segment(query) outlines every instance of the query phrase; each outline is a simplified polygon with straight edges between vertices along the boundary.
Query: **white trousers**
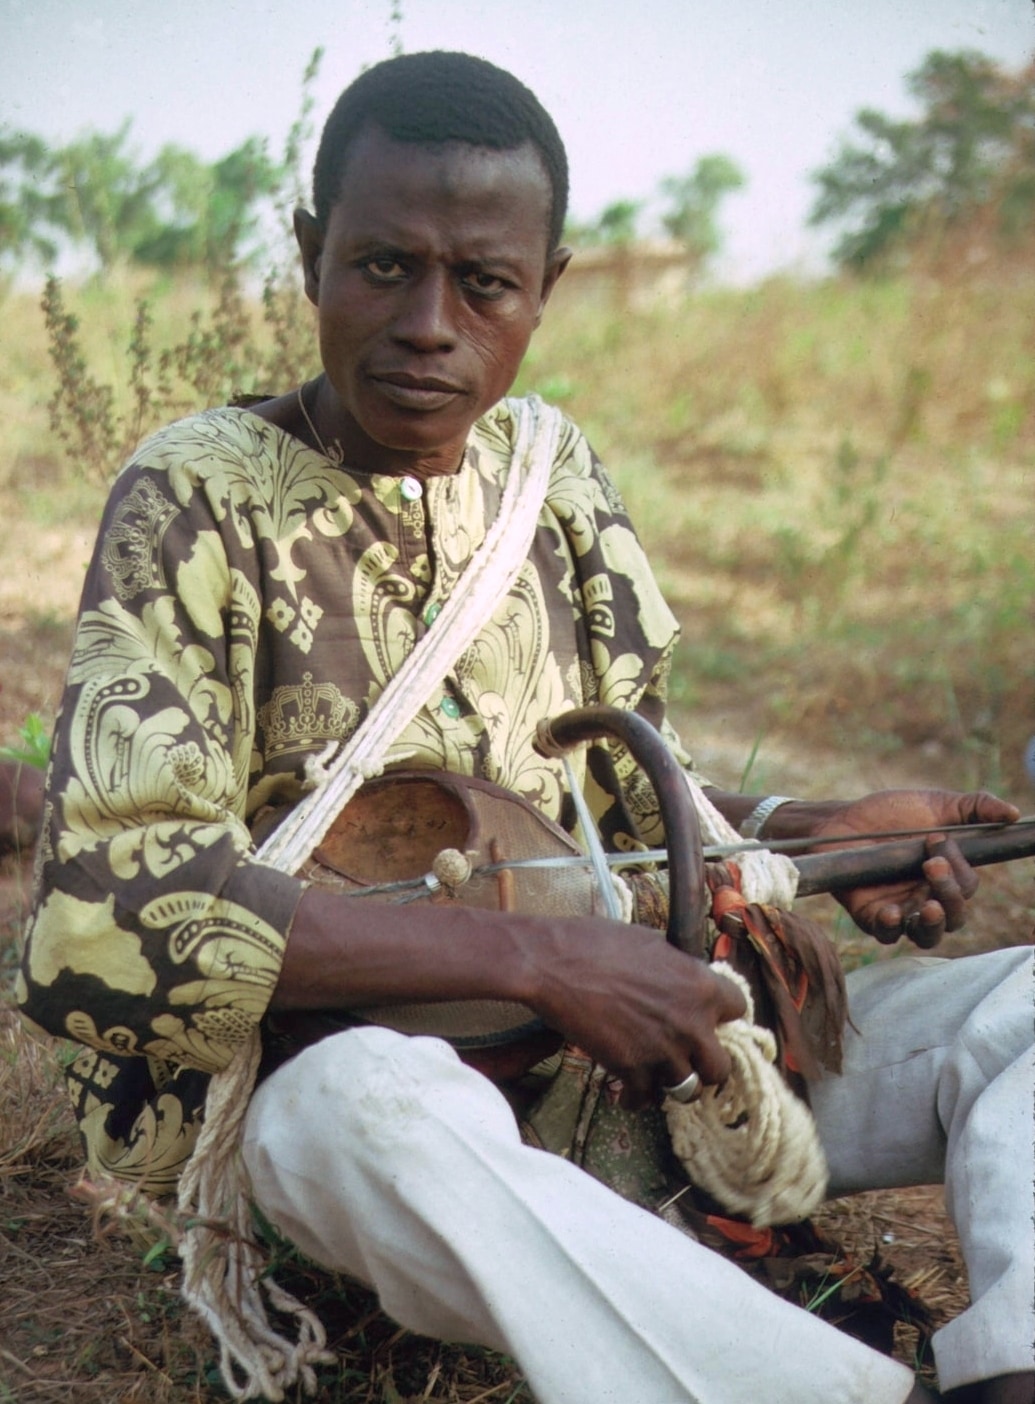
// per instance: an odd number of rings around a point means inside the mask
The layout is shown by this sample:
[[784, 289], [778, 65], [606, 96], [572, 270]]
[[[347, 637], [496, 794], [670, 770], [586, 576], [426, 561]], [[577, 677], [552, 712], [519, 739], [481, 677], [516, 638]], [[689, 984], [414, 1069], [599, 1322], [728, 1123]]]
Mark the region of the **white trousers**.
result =
[[[418, 1333], [500, 1349], [518, 1360], [540, 1404], [899, 1404], [912, 1388], [912, 1372], [771, 1293], [736, 1267], [559, 1158], [522, 1145], [509, 1104], [488, 1081], [462, 1064], [446, 1043], [370, 1027], [333, 1036], [299, 1054], [257, 1089], [245, 1125], [244, 1156], [257, 1202], [273, 1223], [311, 1259], [372, 1285], [389, 1315]], [[814, 1086], [814, 1108], [832, 1171], [831, 1193], [943, 1180], [970, 1274], [973, 1305], [934, 1339], [942, 1388], [1033, 1366], [1035, 1254], [1032, 1226], [1033, 1136], [1033, 952], [1019, 947], [956, 961], [909, 957], [879, 963], [848, 976], [851, 1013], [844, 1073]]]

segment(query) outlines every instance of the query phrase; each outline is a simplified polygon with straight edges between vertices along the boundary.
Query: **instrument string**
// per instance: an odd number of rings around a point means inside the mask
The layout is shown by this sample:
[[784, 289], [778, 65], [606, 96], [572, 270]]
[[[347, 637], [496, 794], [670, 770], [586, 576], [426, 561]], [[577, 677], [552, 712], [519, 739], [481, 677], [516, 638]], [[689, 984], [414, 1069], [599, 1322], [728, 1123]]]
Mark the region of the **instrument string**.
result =
[[[472, 870], [471, 877], [489, 877], [506, 870], [538, 869], [593, 868], [604, 892], [601, 863], [608, 868], [637, 868], [667, 863], [667, 850], [663, 848], [636, 849], [618, 853], [608, 853], [601, 848], [597, 854], [571, 855], [507, 859], [483, 864]], [[841, 852], [851, 852], [860, 842], [912, 838], [935, 834], [951, 835], [956, 833], [1011, 832], [1035, 825], [1035, 816], [1026, 816], [1011, 824], [979, 823], [923, 828], [875, 831], [852, 835], [834, 836], [823, 841], [825, 854], [829, 857]], [[816, 840], [808, 838], [765, 841], [747, 840], [739, 843], [704, 845], [703, 854], [706, 861], [714, 861], [761, 849], [782, 853], [804, 852], [816, 847]], [[401, 902], [415, 901], [440, 887], [438, 880], [431, 872], [414, 877], [352, 889], [345, 894], [352, 897], [379, 896], [397, 893]], [[852, 843], [852, 848], [836, 848], [839, 837]], [[595, 828], [589, 827], [586, 831], [595, 835]]]

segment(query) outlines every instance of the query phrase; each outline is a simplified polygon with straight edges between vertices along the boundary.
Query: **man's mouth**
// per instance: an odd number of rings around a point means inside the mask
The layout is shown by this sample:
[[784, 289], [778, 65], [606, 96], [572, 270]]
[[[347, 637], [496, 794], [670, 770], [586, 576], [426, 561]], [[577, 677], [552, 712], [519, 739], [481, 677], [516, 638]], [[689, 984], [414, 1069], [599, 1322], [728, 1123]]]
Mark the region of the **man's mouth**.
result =
[[417, 376], [404, 372], [390, 372], [372, 373], [371, 378], [385, 397], [402, 408], [427, 409], [441, 408], [456, 398], [466, 393], [463, 387], [451, 381], [432, 376]]

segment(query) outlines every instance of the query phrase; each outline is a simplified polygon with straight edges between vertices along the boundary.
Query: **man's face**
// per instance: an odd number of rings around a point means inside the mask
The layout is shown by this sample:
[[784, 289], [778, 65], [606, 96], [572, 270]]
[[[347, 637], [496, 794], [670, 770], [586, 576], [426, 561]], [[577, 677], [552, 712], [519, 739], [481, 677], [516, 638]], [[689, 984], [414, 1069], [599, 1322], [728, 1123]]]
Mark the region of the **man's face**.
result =
[[432, 146], [395, 142], [373, 126], [356, 141], [345, 168], [339, 195], [322, 236], [311, 219], [296, 221], [306, 274], [306, 292], [318, 308], [321, 354], [326, 374], [316, 404], [323, 439], [338, 437], [349, 465], [369, 471], [414, 473], [422, 477], [456, 470], [472, 423], [509, 390], [550, 292], [567, 261], [567, 251], [548, 257], [549, 179], [533, 145], [502, 152], [458, 142]]

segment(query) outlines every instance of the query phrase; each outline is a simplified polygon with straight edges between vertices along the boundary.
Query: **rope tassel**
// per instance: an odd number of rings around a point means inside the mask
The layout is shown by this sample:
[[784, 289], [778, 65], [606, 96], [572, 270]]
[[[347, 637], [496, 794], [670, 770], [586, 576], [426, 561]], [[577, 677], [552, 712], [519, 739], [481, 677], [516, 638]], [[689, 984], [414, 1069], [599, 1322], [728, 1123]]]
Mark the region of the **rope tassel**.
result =
[[[239, 1088], [252, 1088], [256, 1074], [260, 1049], [257, 1038], [243, 1046], [226, 1070], [212, 1079], [206, 1106], [206, 1120], [195, 1152], [184, 1171], [179, 1188], [179, 1209], [203, 1219], [183, 1234], [178, 1248], [183, 1266], [182, 1295], [202, 1317], [220, 1345], [220, 1370], [227, 1390], [235, 1400], [267, 1399], [277, 1404], [285, 1398], [284, 1389], [298, 1382], [308, 1394], [317, 1390], [315, 1365], [334, 1363], [335, 1356], [326, 1349], [326, 1331], [317, 1316], [267, 1276], [264, 1255], [254, 1239], [251, 1205], [237, 1147], [249, 1097], [239, 1095]], [[292, 1343], [279, 1334], [270, 1322], [263, 1299], [263, 1291], [277, 1311], [297, 1319], [297, 1339]]]
[[748, 1002], [745, 1017], [719, 1025], [716, 1035], [732, 1059], [732, 1073], [721, 1087], [707, 1088], [699, 1099], [686, 1105], [667, 1097], [664, 1110], [673, 1148], [693, 1184], [707, 1191], [730, 1211], [748, 1217], [755, 1228], [807, 1218], [823, 1200], [828, 1178], [826, 1161], [810, 1111], [786, 1084], [776, 1067], [776, 1039], [770, 1030], [756, 1024], [753, 1000], [747, 981], [729, 965], [717, 960], [710, 968], [739, 986]]

